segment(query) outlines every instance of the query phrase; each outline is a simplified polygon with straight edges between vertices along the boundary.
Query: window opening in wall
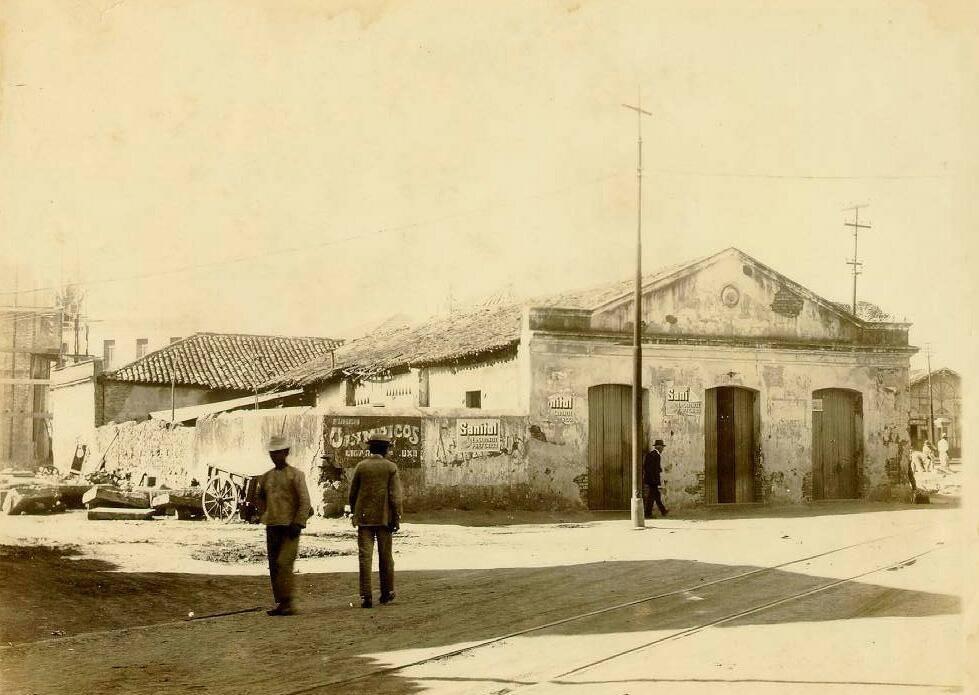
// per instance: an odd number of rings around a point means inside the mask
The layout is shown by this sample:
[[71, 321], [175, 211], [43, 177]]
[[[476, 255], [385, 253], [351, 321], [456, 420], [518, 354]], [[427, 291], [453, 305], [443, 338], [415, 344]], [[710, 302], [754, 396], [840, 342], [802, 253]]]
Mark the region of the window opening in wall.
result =
[[139, 359], [143, 357], [147, 354], [148, 344], [148, 339], [144, 338], [140, 338], [136, 340], [136, 359]]
[[482, 396], [481, 391], [466, 391], [466, 408], [481, 408], [481, 404]]

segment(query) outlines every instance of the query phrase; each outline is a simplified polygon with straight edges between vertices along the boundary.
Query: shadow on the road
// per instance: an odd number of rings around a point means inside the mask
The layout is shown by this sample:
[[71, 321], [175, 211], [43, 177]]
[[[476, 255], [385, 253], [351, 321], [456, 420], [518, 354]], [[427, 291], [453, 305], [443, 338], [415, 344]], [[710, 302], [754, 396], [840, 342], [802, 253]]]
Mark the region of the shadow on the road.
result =
[[[84, 692], [92, 687], [130, 693], [151, 693], [180, 684], [187, 689], [206, 687], [209, 692], [270, 692], [269, 683], [276, 692], [344, 680], [311, 692], [413, 693], [420, 687], [397, 670], [364, 679], [346, 680], [410, 658], [403, 650], [426, 649], [441, 652], [465, 643], [487, 640], [654, 595], [659, 598], [529, 633], [535, 635], [599, 635], [630, 632], [688, 630], [746, 610], [827, 585], [836, 579], [770, 569], [707, 587], [708, 582], [754, 571], [760, 568], [677, 560], [610, 562], [539, 568], [399, 572], [396, 603], [367, 611], [356, 608], [356, 574], [301, 574], [296, 578], [305, 611], [293, 618], [270, 618], [259, 612], [131, 630], [123, 634], [92, 634], [71, 640], [74, 633], [180, 620], [189, 604], [200, 614], [269, 603], [267, 579], [254, 576], [114, 573], [106, 563], [58, 558], [54, 552], [24, 560], [3, 556], [0, 617], [9, 641], [49, 638], [49, 627], [73, 619], [67, 638], [35, 647], [15, 647], [4, 655], [5, 682], [23, 686], [23, 692], [58, 692], [67, 677]], [[888, 617], [951, 615], [961, 610], [958, 596], [849, 582], [820, 594], [825, 600], [795, 601], [723, 623], [717, 627]], [[248, 672], [247, 686], [227, 674]]]
[[[959, 507], [959, 498], [933, 494], [931, 504], [926, 505], [901, 502], [873, 502], [865, 500], [837, 500], [804, 504], [769, 505], [765, 504], [724, 504], [677, 508], [671, 510], [667, 520], [695, 520], [765, 518], [802, 518], [914, 510], [925, 512]], [[406, 514], [405, 521], [415, 525], [444, 524], [472, 527], [489, 527], [534, 524], [586, 524], [590, 522], [613, 521], [629, 522], [629, 511], [586, 511], [580, 510], [543, 512], [514, 510], [502, 511], [459, 510], [439, 510]], [[662, 517], [657, 516], [646, 521], [647, 525], [659, 523]]]

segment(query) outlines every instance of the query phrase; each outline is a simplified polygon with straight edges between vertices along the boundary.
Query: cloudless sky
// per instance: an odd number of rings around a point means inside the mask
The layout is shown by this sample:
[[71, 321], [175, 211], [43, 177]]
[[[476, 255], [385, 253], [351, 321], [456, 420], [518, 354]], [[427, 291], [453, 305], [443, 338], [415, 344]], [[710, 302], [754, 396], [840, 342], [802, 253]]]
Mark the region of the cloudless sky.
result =
[[347, 2], [212, 0], [43, 2], [7, 0], [0, 11], [2, 289], [12, 289], [12, 267], [20, 266], [19, 287], [87, 282], [88, 311], [106, 333], [184, 335], [194, 330], [351, 336], [395, 313], [419, 317], [444, 309], [450, 291], [458, 303], [505, 289], [527, 296], [629, 277], [633, 269], [636, 115], [621, 107], [642, 92], [645, 119], [644, 260], [647, 270], [736, 246], [831, 300], [850, 301], [852, 240], [843, 208], [861, 202], [873, 229], [860, 237], [860, 296], [913, 323], [912, 342], [933, 342], [937, 362], [963, 369], [974, 341], [974, 283], [976, 55], [970, 3], [895, 1], [754, 2]]

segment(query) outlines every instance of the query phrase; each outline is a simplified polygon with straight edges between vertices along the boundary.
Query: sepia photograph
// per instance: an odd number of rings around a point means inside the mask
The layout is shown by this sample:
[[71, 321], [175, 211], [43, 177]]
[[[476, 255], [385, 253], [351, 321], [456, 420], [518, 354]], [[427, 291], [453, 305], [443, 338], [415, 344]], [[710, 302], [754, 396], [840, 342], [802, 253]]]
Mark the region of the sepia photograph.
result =
[[967, 0], [104, 0], [0, 0], [0, 691], [5, 695], [542, 695], [871, 695], [979, 692], [979, 516], [975, 515], [979, 298], [979, 5]]

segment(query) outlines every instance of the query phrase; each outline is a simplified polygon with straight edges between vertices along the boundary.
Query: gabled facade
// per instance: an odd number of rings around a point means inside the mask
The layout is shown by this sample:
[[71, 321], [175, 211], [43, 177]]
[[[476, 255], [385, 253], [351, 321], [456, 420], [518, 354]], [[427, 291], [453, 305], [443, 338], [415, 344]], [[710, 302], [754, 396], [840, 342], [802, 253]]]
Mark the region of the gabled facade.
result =
[[[659, 437], [667, 443], [664, 459], [665, 497], [674, 504], [756, 503], [866, 497], [886, 499], [901, 482], [900, 463], [907, 449], [906, 421], [908, 360], [916, 350], [908, 346], [908, 324], [863, 321], [735, 248], [655, 278], [643, 286], [643, 422], [647, 429], [646, 446]], [[555, 454], [563, 448], [568, 471], [583, 503], [592, 508], [627, 509], [631, 488], [629, 407], [632, 381], [631, 320], [634, 309], [632, 296], [625, 294], [590, 310], [530, 309], [531, 421], [539, 424]]]

